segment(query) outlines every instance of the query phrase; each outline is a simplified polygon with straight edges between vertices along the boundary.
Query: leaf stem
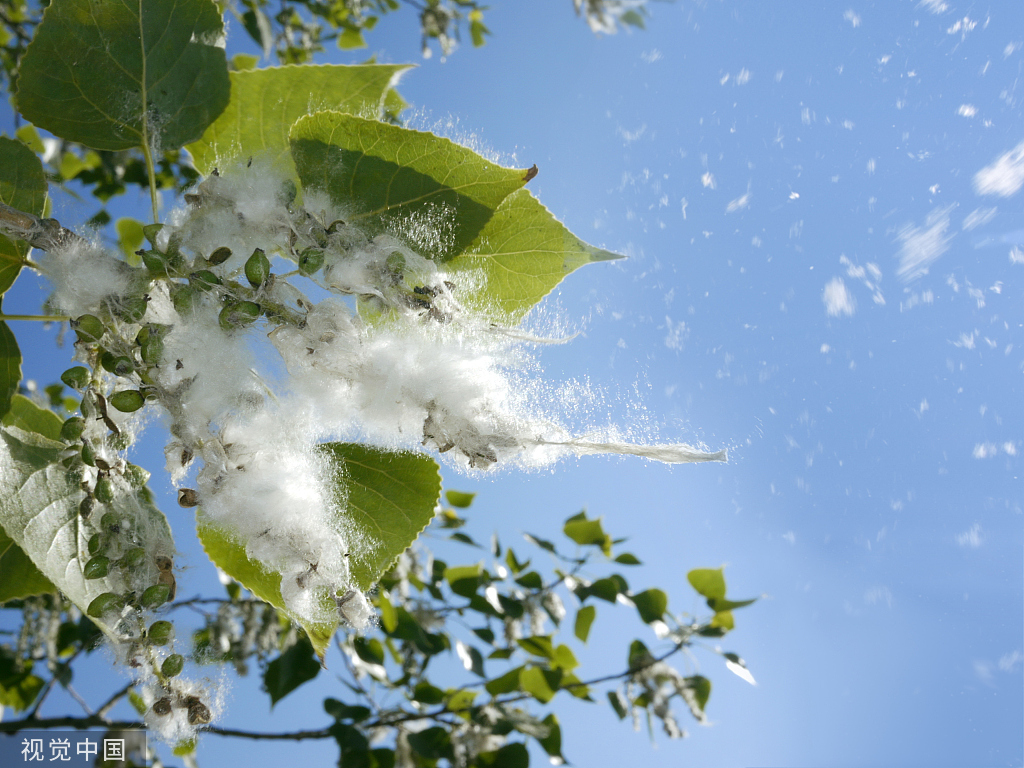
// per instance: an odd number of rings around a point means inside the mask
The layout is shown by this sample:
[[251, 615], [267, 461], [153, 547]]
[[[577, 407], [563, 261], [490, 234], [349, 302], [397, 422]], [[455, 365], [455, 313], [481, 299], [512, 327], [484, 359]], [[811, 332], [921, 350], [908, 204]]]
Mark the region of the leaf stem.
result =
[[35, 321], [46, 322], [58, 322], [70, 320], [69, 316], [59, 315], [13, 315], [0, 313], [0, 321], [15, 320]]
[[149, 145], [148, 130], [144, 122], [143, 133], [143, 153], [145, 158], [151, 198], [152, 214], [154, 223], [159, 223], [158, 196], [156, 181], [155, 168], [152, 154], [152, 150]]

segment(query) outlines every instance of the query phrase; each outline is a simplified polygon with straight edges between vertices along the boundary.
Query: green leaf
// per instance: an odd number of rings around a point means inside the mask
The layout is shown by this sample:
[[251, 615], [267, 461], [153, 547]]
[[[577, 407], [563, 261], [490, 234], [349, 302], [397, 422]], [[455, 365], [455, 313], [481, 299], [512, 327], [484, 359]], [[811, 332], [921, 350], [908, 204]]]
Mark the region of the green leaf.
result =
[[372, 233], [390, 231], [408, 232], [410, 223], [432, 230], [431, 235], [414, 244], [423, 255], [442, 263], [462, 253], [480, 235], [502, 201], [525, 184], [528, 170], [502, 168], [464, 147], [430, 133], [414, 131], [330, 110], [300, 118], [290, 132], [292, 154], [303, 188], [325, 190], [334, 203], [353, 210], [349, 218]]
[[[35, 153], [20, 141], [0, 136], [0, 201], [18, 210], [38, 216], [43, 215], [46, 199], [47, 185], [41, 160]], [[0, 234], [0, 295], [6, 292], [14, 282], [21, 268], [21, 262], [30, 249], [24, 241], [13, 241]]]
[[224, 167], [231, 162], [254, 156], [265, 156], [271, 163], [279, 165], [290, 178], [297, 178], [289, 150], [288, 134], [291, 127], [298, 119], [310, 113], [312, 104], [316, 110], [326, 109], [379, 116], [386, 96], [408, 65], [348, 65], [292, 65], [231, 73], [231, 99], [221, 116], [209, 126], [199, 140], [187, 146], [196, 168], [204, 175], [209, 175], [216, 166]]
[[118, 243], [127, 263], [137, 266], [141, 259], [135, 254], [141, 247], [144, 240], [143, 223], [133, 218], [120, 218], [115, 222], [115, 227], [118, 234]]
[[[264, 568], [261, 564], [251, 561], [246, 554], [244, 544], [240, 543], [228, 532], [200, 516], [197, 520], [197, 534], [207, 554], [216, 566], [259, 598], [292, 617], [302, 626], [318, 656], [322, 659], [337, 625], [336, 620], [326, 624], [306, 622], [294, 616], [287, 610], [280, 590], [281, 574]], [[322, 596], [326, 607], [326, 601], [331, 600], [330, 608], [333, 614], [333, 600], [329, 594]]]
[[471, 598], [482, 583], [482, 567], [479, 563], [475, 565], [445, 568], [444, 577], [448, 582], [452, 590], [456, 594], [464, 597]]
[[16, 99], [18, 109], [26, 119], [58, 136], [96, 149], [121, 150], [149, 145], [162, 151], [174, 150], [198, 138], [228, 104], [230, 88], [225, 50], [218, 45], [224, 33], [218, 7], [210, 0], [53, 0], [46, 10], [34, 38], [21, 61]]
[[568, 672], [570, 672], [580, 665], [571, 649], [566, 644], [560, 644], [554, 650], [554, 656], [552, 662], [552, 667]]
[[626, 565], [640, 565], [643, 563], [631, 553], [622, 553], [614, 558], [614, 562]]
[[565, 759], [561, 751], [561, 730], [559, 721], [557, 717], [554, 713], [549, 713], [542, 722], [548, 729], [548, 735], [542, 738], [538, 738], [537, 741], [549, 756], [553, 765], [561, 765], [566, 763]]
[[516, 641], [519, 646], [529, 654], [548, 659], [554, 659], [554, 647], [550, 636], [532, 636], [534, 637], [523, 638]]
[[600, 518], [593, 520], [587, 520], [585, 512], [581, 512], [576, 515], [567, 519], [563, 529], [564, 534], [579, 545], [592, 545], [600, 547], [606, 556], [610, 556], [612, 543], [611, 538], [603, 529]]
[[40, 571], [20, 547], [0, 527], [0, 603], [15, 599], [41, 594], [55, 592], [56, 588]]
[[30, 672], [31, 664], [27, 664], [28, 668], [18, 672], [4, 670], [0, 678], [0, 706], [9, 707], [16, 711], [22, 711], [30, 707], [44, 686], [44, 680]]
[[711, 627], [717, 627], [728, 631], [734, 629], [735, 625], [733, 616], [731, 611], [720, 611], [715, 613], [711, 623]]
[[367, 45], [360, 29], [349, 28], [343, 30], [338, 37], [338, 47], [343, 50], [351, 50], [365, 48]]
[[528, 768], [529, 762], [529, 753], [524, 743], [514, 742], [503, 746], [494, 752], [483, 752], [477, 755], [476, 762], [480, 766], [488, 768]]
[[543, 670], [537, 667], [527, 667], [522, 672], [519, 679], [520, 688], [524, 691], [530, 694], [541, 703], [546, 703], [552, 699], [556, 692], [549, 684], [543, 672]]
[[[83, 570], [91, 556], [87, 547], [88, 540], [101, 530], [100, 514], [84, 518], [79, 513], [79, 505], [85, 496], [77, 476], [67, 471], [60, 462], [66, 445], [12, 425], [0, 428], [0, 525], [47, 579], [84, 612], [100, 594], [125, 590], [118, 573], [97, 579], [86, 579]], [[150, 584], [157, 581], [155, 558], [159, 555], [171, 555], [175, 551], [170, 529], [164, 516], [153, 504], [148, 488], [134, 488], [122, 475], [110, 473], [112, 498], [104, 515], [132, 521], [132, 526], [147, 530], [145, 567], [149, 569]]]
[[726, 593], [726, 586], [722, 567], [717, 569], [699, 569], [691, 570], [687, 575], [687, 579], [698, 593], [707, 598], [724, 598]]
[[436, 760], [452, 754], [450, 738], [446, 729], [440, 726], [436, 726], [408, 735], [408, 742], [414, 751], [429, 759]]
[[445, 492], [445, 497], [447, 501], [451, 506], [462, 509], [469, 507], [477, 493], [472, 493], [450, 490]]
[[485, 677], [484, 666], [484, 660], [479, 650], [472, 646], [466, 645], [460, 641], [456, 641], [456, 652], [465, 669], [481, 677]]
[[377, 601], [381, 623], [386, 632], [393, 632], [397, 626], [398, 621], [397, 617], [397, 613], [387, 594], [386, 590], [381, 589], [377, 596]]
[[711, 681], [704, 677], [698, 675], [684, 678], [686, 685], [684, 690], [688, 692], [684, 697], [694, 716], [699, 720], [703, 722], [705, 718], [704, 711], [711, 692]]
[[361, 705], [349, 705], [330, 697], [324, 700], [323, 705], [327, 714], [337, 720], [350, 720], [354, 722], [359, 722], [369, 717], [372, 713], [369, 708]]
[[497, 696], [504, 693], [509, 693], [520, 689], [520, 677], [526, 667], [521, 666], [513, 669], [507, 672], [503, 675], [488, 682], [485, 686], [486, 691], [493, 696]]
[[661, 619], [667, 609], [668, 599], [666, 593], [659, 589], [653, 588], [631, 596], [634, 603], [640, 615], [642, 621], [649, 624], [654, 621]]
[[387, 451], [360, 444], [348, 443], [327, 443], [318, 448], [333, 461], [338, 500], [345, 512], [345, 525], [353, 537], [365, 543], [360, 553], [353, 552], [349, 561], [354, 584], [363, 591], [368, 591], [413, 541], [432, 519], [440, 494], [439, 467], [433, 459], [419, 454]]
[[415, 685], [412, 695], [411, 700], [430, 705], [439, 704], [444, 700], [445, 696], [444, 691], [426, 681], [421, 681]]
[[619, 690], [607, 691], [607, 697], [610, 703], [620, 720], [624, 719], [628, 713], [628, 703], [624, 695]]
[[566, 275], [587, 263], [616, 259], [622, 256], [589, 245], [575, 236], [526, 190], [519, 190], [505, 198], [472, 244], [461, 254], [445, 264], [449, 271], [481, 271], [486, 281], [484, 289], [467, 302], [483, 311], [499, 311], [514, 320], [522, 317], [562, 281]]
[[265, 689], [270, 696], [272, 707], [279, 701], [302, 684], [316, 677], [322, 667], [314, 657], [314, 650], [308, 639], [300, 638], [297, 642], [268, 665], [263, 677]]
[[[15, 337], [6, 322], [0, 321], [0, 416], [6, 417], [13, 406], [13, 400], [21, 378], [21, 365], [22, 357]], [[0, 311], [2, 311], [2, 296], [0, 296]]]
[[733, 601], [723, 598], [708, 598], [707, 603], [710, 608], [716, 612], [733, 610], [750, 605], [757, 601], [757, 598], [739, 601]]
[[16, 426], [27, 431], [34, 432], [54, 441], [59, 441], [63, 422], [54, 412], [38, 406], [30, 399], [22, 395], [13, 395], [10, 410], [3, 416], [2, 423], [6, 426]]
[[576, 637], [586, 644], [589, 634], [590, 628], [596, 616], [596, 607], [592, 605], [582, 606], [578, 611], [576, 615], [574, 632]]

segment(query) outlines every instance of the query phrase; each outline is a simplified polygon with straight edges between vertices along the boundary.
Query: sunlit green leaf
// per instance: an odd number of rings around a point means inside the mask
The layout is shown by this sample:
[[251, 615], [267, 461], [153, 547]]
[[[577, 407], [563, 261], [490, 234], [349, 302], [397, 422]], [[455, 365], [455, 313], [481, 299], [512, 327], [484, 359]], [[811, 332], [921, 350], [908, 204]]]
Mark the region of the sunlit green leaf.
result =
[[0, 603], [19, 598], [56, 591], [54, 586], [40, 571], [20, 547], [0, 527]]
[[445, 491], [445, 497], [447, 501], [451, 506], [462, 509], [469, 507], [477, 494], [452, 490]]
[[717, 569], [699, 569], [691, 570], [687, 575], [687, 579], [698, 593], [707, 598], [724, 598], [726, 593], [726, 586], [722, 567]]
[[504, 199], [472, 244], [461, 254], [446, 264], [446, 269], [453, 271], [479, 271], [486, 280], [484, 289], [467, 300], [470, 304], [483, 311], [500, 313], [514, 320], [522, 317], [574, 270], [588, 263], [621, 258], [616, 254], [590, 246], [575, 236], [526, 190], [518, 190]]
[[514, 742], [503, 746], [494, 752], [484, 752], [477, 755], [476, 762], [482, 768], [527, 768], [529, 764], [529, 754], [525, 744]]
[[333, 111], [326, 111], [303, 117], [294, 124], [290, 135], [293, 160], [304, 188], [326, 191], [335, 203], [353, 210], [349, 218], [371, 232], [419, 230], [429, 234], [413, 244], [422, 254], [442, 263], [458, 255], [479, 236], [501, 202], [527, 182], [528, 170], [503, 168], [460, 145], [429, 133], [410, 130]]
[[520, 688], [531, 695], [542, 703], [546, 703], [552, 699], [556, 692], [549, 684], [543, 672], [543, 670], [537, 667], [527, 667], [522, 671], [519, 681]]
[[578, 611], [576, 615], [574, 632], [577, 638], [585, 643], [589, 635], [590, 628], [596, 616], [596, 607], [592, 605], [582, 606]]
[[223, 169], [233, 161], [261, 155], [273, 163], [280, 163], [287, 176], [296, 178], [289, 150], [288, 132], [297, 120], [313, 111], [328, 109], [376, 118], [380, 114], [385, 96], [408, 65], [350, 65], [291, 65], [230, 73], [231, 99], [223, 113], [208, 127], [199, 140], [187, 146], [196, 167], [203, 175], [209, 175], [218, 165]]
[[11, 400], [11, 406], [8, 412], [2, 417], [2, 423], [6, 426], [16, 426], [27, 431], [34, 432], [54, 441], [59, 441], [63, 420], [52, 411], [38, 406], [30, 399], [22, 395], [14, 395]]
[[551, 759], [551, 763], [557, 765], [563, 764], [566, 762], [561, 750], [561, 730], [559, 721], [557, 717], [554, 713], [550, 713], [542, 721], [544, 725], [548, 727], [548, 736], [536, 739]]
[[488, 682], [485, 686], [487, 692], [494, 696], [519, 690], [520, 682], [520, 676], [525, 667], [517, 667], [496, 678]]
[[592, 545], [600, 547], [605, 554], [610, 556], [612, 543], [611, 538], [603, 529], [600, 517], [593, 520], [588, 520], [584, 511], [566, 520], [563, 530], [566, 536], [580, 545]]
[[[6, 322], [0, 321], [0, 416], [4, 416], [10, 411], [12, 404], [12, 398], [17, 390], [21, 375], [21, 365], [22, 357], [15, 337]], [[2, 296], [0, 296], [0, 311], [2, 311]]]
[[332, 459], [337, 500], [345, 513], [345, 525], [366, 545], [351, 554], [350, 565], [353, 582], [360, 590], [367, 591], [415, 539], [431, 520], [440, 495], [440, 477], [437, 462], [421, 454], [385, 451], [361, 444], [347, 443], [329, 443], [319, 446], [320, 451]]
[[653, 588], [631, 596], [643, 622], [648, 623], [661, 619], [667, 609], [668, 599], [665, 592], [657, 588]]
[[96, 149], [121, 150], [148, 145], [167, 151], [197, 139], [228, 103], [230, 88], [225, 50], [218, 45], [223, 35], [221, 16], [213, 0], [177, 0], [168, 3], [151, 0], [53, 0], [46, 10], [34, 38], [21, 61], [16, 99], [19, 112], [34, 124], [58, 136]]

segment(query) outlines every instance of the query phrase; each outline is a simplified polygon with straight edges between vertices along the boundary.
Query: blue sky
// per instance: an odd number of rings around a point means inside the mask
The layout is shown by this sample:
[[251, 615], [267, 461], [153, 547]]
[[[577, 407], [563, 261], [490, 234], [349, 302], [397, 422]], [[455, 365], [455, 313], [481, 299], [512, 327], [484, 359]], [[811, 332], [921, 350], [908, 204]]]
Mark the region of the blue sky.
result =
[[[466, 477], [446, 468], [447, 487], [479, 491], [469, 532], [483, 540], [495, 529], [509, 543], [524, 529], [554, 537], [564, 518], [584, 507], [644, 560], [630, 583], [663, 586], [675, 611], [699, 610], [685, 571], [725, 564], [731, 595], [765, 597], [737, 614], [738, 627], [724, 645], [744, 656], [759, 685], [751, 688], [710, 653], [696, 656], [715, 686], [709, 706], [710, 728], [686, 723], [691, 737], [678, 743], [633, 732], [605, 706], [563, 705], [564, 752], [574, 765], [829, 766], [1020, 766], [1024, 760], [1024, 544], [1021, 495], [1024, 248], [1024, 128], [1024, 10], [1016, 0], [829, 3], [655, 2], [646, 31], [597, 39], [573, 16], [569, 1], [495, 2], [486, 19], [495, 34], [485, 47], [423, 61], [401, 83], [414, 125], [488, 148], [509, 163], [540, 166], [532, 192], [579, 236], [630, 258], [583, 269], [566, 280], [544, 307], [583, 331], [571, 344], [544, 350], [541, 359], [548, 380], [587, 379], [608, 396], [587, 418], [632, 426], [638, 436], [729, 448], [730, 463], [669, 468], [636, 460], [591, 458], [561, 464], [551, 473]], [[324, 675], [269, 714], [253, 680], [236, 684], [225, 726], [284, 729], [321, 724], [320, 700], [339, 686]], [[199, 764], [234, 764], [258, 755], [283, 762], [298, 754], [325, 765], [337, 760], [332, 744], [266, 746], [206, 737]], [[381, 22], [366, 53], [335, 60], [419, 61], [415, 20], [405, 11]], [[189, 523], [158, 472], [153, 480], [190, 562], [181, 582], [187, 595], [216, 582], [188, 537]], [[627, 642], [644, 629], [607, 625], [605, 638], [582, 652], [591, 671], [621, 668]], [[26, 361], [26, 373], [49, 382], [62, 369], [60, 361]], [[36, 309], [37, 293], [4, 299], [7, 312]], [[163, 437], [154, 427], [148, 455], [157, 456]]]

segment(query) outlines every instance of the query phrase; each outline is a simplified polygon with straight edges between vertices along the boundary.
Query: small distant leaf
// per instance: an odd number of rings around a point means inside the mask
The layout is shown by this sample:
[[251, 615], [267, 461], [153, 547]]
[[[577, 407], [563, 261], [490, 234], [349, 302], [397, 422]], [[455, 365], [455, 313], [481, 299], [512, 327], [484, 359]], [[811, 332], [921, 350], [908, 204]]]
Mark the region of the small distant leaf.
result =
[[254, 70], [258, 66], [260, 58], [258, 56], [239, 53], [232, 56], [230, 62], [231, 70], [236, 72]]
[[408, 742], [414, 751], [429, 759], [437, 760], [451, 753], [451, 745], [450, 738], [446, 729], [440, 726], [436, 726], [408, 735]]
[[448, 503], [452, 506], [460, 509], [469, 507], [477, 493], [472, 493], [450, 490], [445, 492], [445, 497]]
[[263, 677], [265, 689], [270, 696], [272, 706], [302, 684], [316, 677], [322, 667], [314, 657], [314, 650], [308, 639], [302, 638], [268, 665]]
[[726, 593], [726, 586], [722, 567], [717, 569], [699, 569], [691, 570], [687, 575], [687, 579], [698, 593], [707, 598], [724, 598]]
[[448, 582], [453, 592], [458, 595], [469, 598], [475, 594], [482, 582], [481, 576], [482, 570], [480, 564], [470, 566], [452, 567], [445, 570], [444, 577]]
[[635, 671], [643, 668], [651, 663], [654, 658], [643, 642], [635, 639], [630, 646], [628, 654], [628, 666], [631, 671]]
[[449, 535], [449, 539], [455, 541], [469, 545], [478, 548], [483, 548], [468, 535], [460, 532]]
[[219, 10], [212, 0], [178, 0], [169, 3], [134, 0], [97, 4], [90, 0], [53, 0], [45, 11], [34, 38], [20, 63], [16, 100], [18, 109], [26, 119], [58, 136], [97, 149], [118, 151], [143, 146], [147, 141], [167, 152], [197, 139], [228, 103], [230, 87], [225, 51], [218, 44], [224, 34]]
[[39, 677], [27, 671], [23, 671], [0, 680], [0, 705], [8, 707], [16, 711], [22, 711], [30, 707], [44, 686], [44, 681]]
[[516, 643], [529, 654], [542, 657], [548, 659], [554, 659], [554, 647], [550, 636], [535, 636], [516, 640]]
[[367, 707], [360, 705], [349, 705], [330, 697], [325, 699], [323, 705], [327, 714], [337, 720], [350, 720], [353, 722], [359, 722], [364, 720], [372, 714], [371, 710]]
[[631, 598], [639, 613], [642, 621], [649, 624], [654, 621], [661, 619], [667, 609], [668, 599], [666, 593], [659, 589], [653, 588], [631, 596]]
[[542, 670], [537, 667], [528, 667], [523, 670], [520, 676], [519, 683], [522, 690], [530, 694], [541, 703], [546, 703], [552, 699], [556, 692], [549, 684]]
[[477, 755], [476, 763], [483, 768], [528, 768], [529, 762], [529, 755], [525, 744], [515, 742], [504, 746], [493, 752], [484, 752]]
[[692, 693], [692, 698], [687, 696], [687, 701], [695, 717], [703, 721], [704, 717], [704, 710], [709, 699], [711, 691], [711, 681], [701, 676], [693, 676], [685, 678], [686, 689]]
[[739, 601], [733, 601], [723, 598], [708, 598], [707, 603], [712, 610], [719, 611], [729, 611], [750, 605], [757, 601], [757, 598]]
[[380, 617], [382, 625], [387, 632], [393, 632], [397, 626], [397, 614], [393, 605], [390, 600], [386, 591], [382, 589], [377, 596]]
[[710, 626], [722, 628], [724, 630], [731, 630], [735, 628], [734, 617], [730, 611], [721, 611], [715, 613]]
[[574, 632], [577, 638], [586, 643], [589, 634], [590, 628], [596, 616], [596, 607], [592, 605], [588, 605], [580, 608], [576, 615]]
[[645, 25], [643, 17], [640, 13], [635, 10], [628, 10], [620, 16], [619, 19], [622, 24], [636, 27], [640, 29], [645, 29]]
[[610, 703], [620, 720], [624, 719], [628, 713], [628, 703], [624, 695], [618, 690], [614, 690], [607, 693], [607, 697]]
[[442, 690], [425, 681], [420, 681], [414, 688], [412, 696], [412, 700], [425, 704], [438, 704], [444, 701], [445, 695]]
[[130, 264], [137, 265], [141, 259], [136, 254], [145, 240], [142, 222], [132, 218], [119, 218], [115, 225], [118, 236], [118, 244], [126, 260]]
[[362, 31], [358, 29], [348, 28], [342, 31], [338, 38], [338, 47], [342, 50], [353, 50], [367, 47], [367, 44], [362, 34]]
[[265, 156], [272, 164], [280, 163], [291, 178], [297, 178], [289, 151], [288, 131], [299, 118], [310, 113], [312, 107], [360, 114], [380, 112], [385, 98], [408, 65], [291, 65], [230, 73], [231, 99], [221, 116], [208, 127], [200, 139], [186, 147], [201, 174], [208, 176], [217, 165], [223, 168], [234, 160], [244, 160], [251, 156]]
[[533, 535], [532, 534], [524, 533], [524, 539], [538, 547], [553, 554], [557, 552], [554, 544], [549, 541]]
[[464, 644], [460, 641], [456, 641], [456, 652], [465, 669], [481, 677], [485, 677], [483, 657], [475, 647]]
[[566, 644], [560, 644], [555, 648], [552, 663], [553, 668], [561, 669], [567, 673], [578, 667], [579, 663], [571, 649]]
[[611, 538], [603, 529], [601, 519], [588, 520], [584, 511], [566, 520], [563, 530], [566, 536], [580, 545], [592, 545], [600, 547], [606, 556], [610, 556], [612, 543]]
[[643, 563], [631, 553], [623, 553], [614, 558], [614, 562], [626, 565], [640, 565]]
[[501, 676], [488, 682], [485, 686], [487, 692], [494, 696], [515, 691], [520, 689], [520, 676], [524, 670], [523, 666], [512, 669]]
[[565, 759], [561, 751], [561, 730], [559, 721], [557, 717], [554, 713], [549, 713], [542, 722], [548, 729], [548, 735], [542, 738], [536, 739], [551, 759], [552, 764], [557, 765], [565, 764]]

